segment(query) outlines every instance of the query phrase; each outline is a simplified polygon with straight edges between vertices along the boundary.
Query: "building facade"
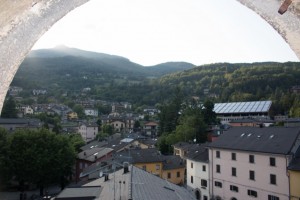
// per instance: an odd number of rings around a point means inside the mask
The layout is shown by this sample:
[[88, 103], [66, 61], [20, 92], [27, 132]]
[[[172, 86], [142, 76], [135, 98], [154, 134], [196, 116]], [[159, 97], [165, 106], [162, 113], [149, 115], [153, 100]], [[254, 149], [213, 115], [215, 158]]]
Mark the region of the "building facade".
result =
[[85, 142], [88, 142], [95, 139], [98, 132], [98, 125], [94, 123], [82, 123], [78, 128], [79, 135], [80, 133], [82, 137]]
[[204, 146], [205, 145], [200, 145], [192, 150], [186, 155], [186, 159], [187, 179], [186, 178], [187, 189], [191, 191], [195, 195], [196, 199], [200, 200], [209, 200], [210, 198], [209, 170], [208, 151]]
[[289, 179], [287, 171], [288, 166], [291, 161], [293, 156], [300, 144], [298, 128], [262, 128], [236, 127], [229, 130], [218, 138], [216, 141], [208, 145], [209, 150], [210, 170], [210, 179], [211, 195], [216, 199], [254, 199], [283, 200], [288, 200], [290, 192], [289, 183]]

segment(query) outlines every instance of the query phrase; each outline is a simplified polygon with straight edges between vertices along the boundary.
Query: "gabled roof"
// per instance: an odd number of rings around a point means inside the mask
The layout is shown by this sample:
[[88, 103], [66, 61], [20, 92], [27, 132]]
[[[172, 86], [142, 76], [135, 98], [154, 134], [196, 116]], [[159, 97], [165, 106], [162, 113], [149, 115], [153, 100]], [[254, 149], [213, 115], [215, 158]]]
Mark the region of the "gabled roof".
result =
[[65, 188], [55, 199], [56, 200], [90, 200], [99, 199], [100, 194], [102, 190], [103, 189], [99, 186], [86, 186], [82, 187]]
[[89, 143], [84, 146], [83, 145], [80, 149], [84, 151], [85, 150], [92, 149], [90, 148], [102, 147], [106, 144], [108, 143], [105, 141], [93, 141]]
[[110, 141], [105, 145], [105, 147], [110, 148], [111, 148], [115, 151], [117, 152], [121, 150], [127, 146], [128, 146], [136, 140], [129, 141], [131, 142], [125, 140], [125, 141], [120, 140], [122, 139], [115, 139]]
[[121, 163], [125, 161], [132, 163], [148, 163], [159, 162], [163, 162], [164, 159], [163, 158], [157, 150], [153, 148], [149, 148], [151, 149], [135, 149], [125, 150], [115, 155], [115, 158]]
[[266, 128], [246, 127], [233, 127], [227, 131], [222, 134], [217, 140], [209, 144], [208, 147], [213, 148], [236, 150], [246, 151], [267, 153], [278, 154], [282, 154], [286, 155], [291, 153], [291, 150], [296, 140], [299, 135], [300, 128], [270, 127]]
[[180, 157], [180, 156], [173, 155], [170, 155], [166, 156], [162, 156], [162, 157], [164, 161], [163, 162], [163, 170], [169, 170], [174, 169], [185, 168], [185, 164], [181, 158]]
[[189, 150], [189, 151], [186, 155], [185, 157], [188, 159], [201, 162], [207, 162], [209, 161], [208, 150], [209, 149], [207, 149], [205, 144], [199, 144], [196, 146], [194, 146], [194, 148]]
[[[150, 173], [136, 167], [130, 165], [128, 173], [124, 173], [123, 169], [109, 175], [109, 180], [105, 181], [104, 177], [96, 180], [85, 185], [86, 186], [101, 186], [102, 190], [100, 195], [100, 199], [105, 200], [109, 200], [114, 199], [115, 196], [118, 200], [122, 196], [122, 199], [131, 199], [154, 200], [195, 200], [195, 198], [186, 188], [173, 184]], [[115, 187], [115, 193], [113, 192]]]
[[110, 148], [106, 148], [100, 147], [102, 148], [95, 147], [97, 148], [92, 148], [81, 152], [78, 154], [78, 158], [82, 160], [85, 160], [93, 162], [99, 158], [103, 157], [104, 156], [113, 151], [114, 150]]
[[173, 145], [174, 148], [178, 148], [184, 150], [190, 147], [192, 145], [190, 143], [184, 142], [179, 142]]
[[156, 122], [148, 122], [143, 125], [145, 126], [158, 126], [158, 123]]

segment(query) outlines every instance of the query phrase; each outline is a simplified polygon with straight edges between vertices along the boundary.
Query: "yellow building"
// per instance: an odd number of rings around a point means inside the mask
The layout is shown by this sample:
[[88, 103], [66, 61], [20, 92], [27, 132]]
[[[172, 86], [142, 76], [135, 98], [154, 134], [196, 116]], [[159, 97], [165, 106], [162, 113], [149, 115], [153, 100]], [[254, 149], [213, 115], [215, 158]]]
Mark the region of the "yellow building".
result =
[[182, 185], [184, 184], [185, 170], [185, 166], [183, 163], [183, 161], [178, 162], [180, 163], [175, 162], [173, 163], [164, 163], [162, 173], [161, 179], [162, 178], [169, 181], [170, 182], [178, 185]]
[[299, 200], [300, 198], [300, 156], [299, 158], [295, 158], [288, 168], [289, 172], [290, 184], [290, 200]]
[[144, 170], [168, 181], [175, 184], [183, 184], [184, 182], [185, 164], [179, 156], [173, 155], [168, 156], [162, 155], [154, 148], [147, 149], [134, 149], [122, 152], [117, 156], [118, 161], [123, 158], [125, 162], [131, 161], [134, 166]]
[[78, 116], [76, 112], [69, 112], [67, 115], [67, 116], [69, 120], [78, 119]]
[[161, 177], [162, 177], [162, 168], [163, 166], [161, 161], [156, 161], [158, 162], [152, 161], [154, 162], [148, 162], [134, 163], [133, 165], [148, 172], [158, 176]]

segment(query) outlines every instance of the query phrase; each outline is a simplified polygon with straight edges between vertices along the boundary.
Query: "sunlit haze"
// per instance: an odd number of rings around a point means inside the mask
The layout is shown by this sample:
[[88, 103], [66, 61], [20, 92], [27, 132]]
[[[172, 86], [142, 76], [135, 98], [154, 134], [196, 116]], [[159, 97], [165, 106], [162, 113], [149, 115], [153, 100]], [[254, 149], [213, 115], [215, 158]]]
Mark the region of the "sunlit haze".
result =
[[283, 39], [271, 26], [255, 13], [234, 0], [211, 0], [207, 1], [195, 0], [104, 0], [92, 0], [76, 9], [54, 25], [36, 44], [32, 49], [51, 48], [58, 45], [65, 45], [69, 47], [122, 56], [127, 58], [134, 62], [147, 66], [153, 65], [169, 61], [185, 61], [197, 65], [221, 62], [229, 62], [233, 63], [246, 62], [277, 61], [299, 61], [295, 54]]

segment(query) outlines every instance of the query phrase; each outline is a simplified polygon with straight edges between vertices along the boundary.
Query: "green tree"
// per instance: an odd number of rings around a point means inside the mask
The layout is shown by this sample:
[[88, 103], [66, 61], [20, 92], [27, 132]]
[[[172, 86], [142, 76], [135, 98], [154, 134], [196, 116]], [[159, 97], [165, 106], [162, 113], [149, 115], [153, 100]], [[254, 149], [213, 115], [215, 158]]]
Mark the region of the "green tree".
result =
[[1, 115], [2, 118], [17, 118], [17, 113], [16, 104], [13, 98], [13, 97], [10, 96], [4, 103]]
[[0, 188], [4, 186], [5, 185], [1, 185], [8, 181], [8, 176], [9, 178], [8, 171], [8, 167], [6, 155], [7, 155], [7, 136], [8, 138], [7, 132], [4, 128], [0, 127]]
[[214, 108], [214, 103], [212, 101], [208, 100], [206, 100], [203, 105], [202, 111], [203, 113], [203, 118], [205, 123], [208, 124], [208, 125], [217, 123], [217, 119], [216, 114], [213, 110]]
[[72, 173], [72, 168], [75, 161], [76, 154], [73, 146], [68, 137], [60, 135], [57, 135], [45, 129], [35, 131], [26, 129], [17, 131], [9, 138], [8, 145], [8, 152], [7, 157], [11, 174], [18, 180], [21, 186], [26, 182], [36, 184], [40, 189], [40, 195], [43, 195], [44, 188], [51, 184], [61, 184], [62, 189], [64, 187], [68, 179]]
[[160, 109], [161, 111], [158, 116], [159, 118], [159, 132], [160, 134], [165, 133], [170, 133], [175, 130], [177, 125], [178, 125], [178, 121], [180, 114], [181, 106], [183, 102], [183, 98], [181, 90], [178, 88], [176, 88], [171, 103], [164, 103]]
[[71, 134], [69, 135], [70, 141], [71, 143], [77, 153], [81, 152], [80, 151], [80, 148], [85, 145], [85, 143], [81, 135], [79, 134]]
[[140, 121], [138, 120], [136, 120], [134, 124], [134, 128], [140, 128], [141, 126]]
[[112, 126], [108, 124], [104, 124], [103, 126], [102, 124], [102, 133], [107, 133], [105, 134], [112, 135], [113, 133], [113, 127]]
[[82, 106], [78, 104], [77, 104], [73, 107], [73, 111], [77, 113], [78, 117], [81, 118], [81, 119], [85, 117], [85, 115], [83, 106]]
[[167, 142], [166, 137], [167, 139], [167, 134], [163, 134], [158, 140], [157, 144], [158, 148], [162, 154], [168, 154], [170, 152], [170, 148], [168, 143]]

